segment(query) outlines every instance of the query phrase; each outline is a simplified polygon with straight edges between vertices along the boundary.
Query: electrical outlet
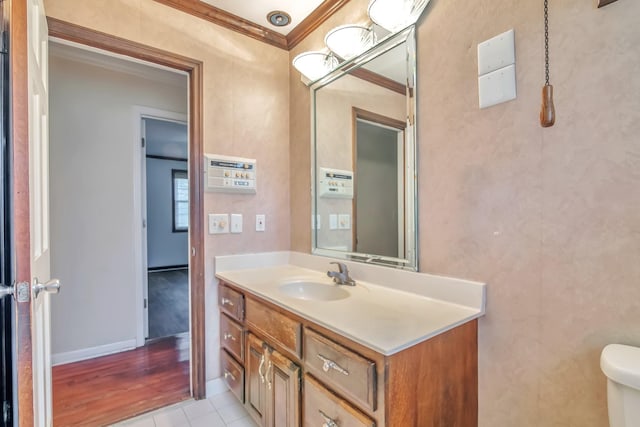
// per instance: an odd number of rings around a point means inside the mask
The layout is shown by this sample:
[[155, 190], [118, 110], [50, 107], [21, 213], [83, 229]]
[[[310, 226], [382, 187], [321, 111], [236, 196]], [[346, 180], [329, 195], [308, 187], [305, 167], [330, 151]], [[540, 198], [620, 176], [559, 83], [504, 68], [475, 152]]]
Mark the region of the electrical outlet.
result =
[[209, 234], [222, 234], [229, 233], [229, 214], [209, 214]]
[[243, 223], [243, 219], [242, 214], [231, 214], [231, 225], [230, 232], [233, 233], [242, 233]]
[[334, 230], [338, 229], [338, 215], [336, 214], [330, 214], [329, 217], [330, 230]]
[[264, 232], [266, 227], [266, 215], [262, 214], [257, 214], [256, 217], [256, 231], [260, 232]]

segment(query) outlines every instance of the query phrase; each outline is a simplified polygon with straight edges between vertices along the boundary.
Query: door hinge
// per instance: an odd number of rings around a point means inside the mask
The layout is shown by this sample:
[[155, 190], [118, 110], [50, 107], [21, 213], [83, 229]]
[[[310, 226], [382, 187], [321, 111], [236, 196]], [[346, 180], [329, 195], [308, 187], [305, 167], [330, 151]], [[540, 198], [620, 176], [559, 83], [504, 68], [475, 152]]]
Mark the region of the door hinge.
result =
[[145, 146], [145, 139], [143, 136], [141, 139], [141, 145], [143, 149]]
[[144, 300], [144, 309], [147, 309], [148, 305], [148, 301], [146, 297]]
[[145, 228], [147, 227], [147, 223], [145, 219], [143, 219], [142, 223], [142, 227]]

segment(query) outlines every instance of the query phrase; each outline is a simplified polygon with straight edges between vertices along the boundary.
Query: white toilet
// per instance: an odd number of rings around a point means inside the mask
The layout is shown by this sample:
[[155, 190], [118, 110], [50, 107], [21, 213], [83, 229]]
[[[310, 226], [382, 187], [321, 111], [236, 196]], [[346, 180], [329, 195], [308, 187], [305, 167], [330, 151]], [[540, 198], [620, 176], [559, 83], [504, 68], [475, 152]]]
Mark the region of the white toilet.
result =
[[601, 369], [607, 377], [608, 410], [610, 427], [640, 427], [640, 348], [617, 344], [612, 344], [605, 347], [601, 355]]

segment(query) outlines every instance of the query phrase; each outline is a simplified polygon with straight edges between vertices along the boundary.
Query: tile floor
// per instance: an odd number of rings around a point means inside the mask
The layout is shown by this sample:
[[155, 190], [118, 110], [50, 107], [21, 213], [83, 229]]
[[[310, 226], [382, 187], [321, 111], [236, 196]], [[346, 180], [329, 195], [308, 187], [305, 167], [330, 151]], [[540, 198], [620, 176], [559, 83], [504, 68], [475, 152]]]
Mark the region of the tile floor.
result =
[[252, 420], [244, 408], [231, 392], [226, 392], [198, 401], [190, 400], [154, 411], [114, 425], [113, 427], [239, 427], [259, 427]]

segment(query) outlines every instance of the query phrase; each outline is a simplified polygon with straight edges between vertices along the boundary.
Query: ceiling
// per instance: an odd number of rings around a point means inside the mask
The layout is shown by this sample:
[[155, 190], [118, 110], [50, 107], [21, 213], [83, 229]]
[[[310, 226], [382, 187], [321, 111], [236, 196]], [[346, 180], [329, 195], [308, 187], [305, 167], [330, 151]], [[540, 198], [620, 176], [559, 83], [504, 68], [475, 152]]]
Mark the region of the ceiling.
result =
[[[250, 21], [258, 25], [268, 28], [285, 36], [301, 22], [323, 2], [323, 0], [202, 0], [203, 2]], [[291, 16], [291, 23], [284, 27], [278, 27], [273, 25], [268, 22], [267, 17], [268, 13], [276, 10], [283, 11]]]

